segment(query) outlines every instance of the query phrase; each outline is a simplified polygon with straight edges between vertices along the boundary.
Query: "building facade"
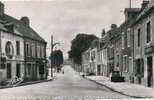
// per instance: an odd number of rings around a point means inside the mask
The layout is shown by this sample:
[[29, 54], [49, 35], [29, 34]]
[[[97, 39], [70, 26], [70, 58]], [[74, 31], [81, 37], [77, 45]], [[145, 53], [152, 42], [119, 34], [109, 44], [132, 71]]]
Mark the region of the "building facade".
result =
[[141, 11], [137, 17], [132, 27], [134, 31], [134, 65], [134, 73], [135, 83], [144, 85], [150, 87], [154, 87], [154, 62], [154, 52], [153, 46], [154, 40], [154, 36], [153, 31], [154, 33], [153, 24], [151, 23], [154, 23], [154, 13], [153, 15], [154, 8], [153, 10], [154, 5], [154, 1], [153, 0], [151, 1], [144, 1], [142, 5]]
[[86, 73], [84, 74], [89, 74], [90, 72], [90, 63], [89, 65], [90, 59], [90, 53], [89, 49], [87, 50], [86, 51], [82, 53], [82, 72]]
[[[109, 69], [107, 65], [107, 45], [106, 41], [102, 40], [100, 41], [102, 41], [101, 44], [99, 51], [98, 50], [99, 54], [98, 53], [99, 57], [98, 55], [99, 64], [98, 62], [98, 68], [101, 70], [97, 70], [99, 71], [98, 75], [107, 76], [109, 76], [108, 71], [109, 73]], [[99, 68], [99, 67], [100, 67], [101, 68]]]
[[24, 73], [24, 41], [22, 37], [18, 34], [10, 32], [1, 31], [0, 35], [1, 43], [1, 80], [5, 80], [10, 79], [17, 77], [19, 78], [23, 77]]
[[46, 78], [46, 42], [43, 38], [39, 36], [39, 34], [32, 29], [30, 25], [30, 22], [28, 17], [23, 17], [19, 20], [8, 15], [4, 13], [4, 4], [0, 2], [0, 28], [1, 26], [0, 33], [0, 49], [1, 71], [1, 79], [4, 80], [12, 79], [12, 78], [16, 77], [20, 78], [21, 76], [24, 80], [29, 81]]
[[[107, 45], [106, 47], [104, 43], [101, 47], [102, 41], [96, 41], [92, 45], [96, 44], [95, 45], [95, 46], [90, 47], [90, 67], [96, 75], [107, 75], [105, 74], [106, 72], [108, 77], [113, 71], [120, 71], [120, 75], [124, 77], [125, 77], [125, 81], [138, 84], [144, 85], [150, 87], [154, 87], [154, 33], [153, 35], [154, 30], [153, 26], [154, 20], [154, 2], [153, 0], [147, 1], [148, 0], [143, 0], [143, 2], [141, 8], [126, 8], [124, 12], [125, 16], [125, 21], [118, 27], [114, 24], [111, 25], [111, 29], [105, 33], [106, 37], [103, 41], [105, 40], [107, 41]], [[103, 65], [107, 66], [105, 69]]]

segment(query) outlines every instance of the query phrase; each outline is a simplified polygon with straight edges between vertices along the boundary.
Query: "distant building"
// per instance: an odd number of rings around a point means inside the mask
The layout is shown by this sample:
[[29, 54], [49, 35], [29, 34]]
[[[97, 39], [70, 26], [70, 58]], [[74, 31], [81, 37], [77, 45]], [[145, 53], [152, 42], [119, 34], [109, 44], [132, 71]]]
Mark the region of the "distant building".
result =
[[107, 49], [108, 43], [106, 39], [105, 40], [105, 35], [104, 37], [100, 39], [100, 44], [99, 42], [100, 46], [98, 50], [98, 61], [97, 65], [98, 69], [97, 67], [98, 72], [97, 70], [98, 75], [109, 76], [108, 71], [109, 73], [109, 69], [107, 65], [107, 59], [108, 61], [107, 54]]
[[111, 74], [114, 70], [115, 68], [114, 64], [115, 66], [115, 57], [114, 59], [115, 52], [114, 39], [116, 34], [117, 26], [116, 24], [112, 24], [111, 27], [111, 29], [107, 32], [106, 32], [108, 39], [107, 55], [108, 61], [107, 59], [107, 64], [109, 71], [109, 73], [107, 74]]
[[89, 74], [90, 72], [90, 50], [88, 48], [88, 50], [82, 53], [82, 72], [85, 72], [83, 73]]
[[96, 39], [92, 41], [94, 42], [91, 43], [90, 49], [89, 47], [90, 51], [90, 63], [89, 61], [90, 67], [90, 73], [95, 74], [93, 75], [98, 75], [98, 69], [97, 65], [98, 61], [98, 53], [97, 55], [98, 51], [99, 41], [100, 40]]

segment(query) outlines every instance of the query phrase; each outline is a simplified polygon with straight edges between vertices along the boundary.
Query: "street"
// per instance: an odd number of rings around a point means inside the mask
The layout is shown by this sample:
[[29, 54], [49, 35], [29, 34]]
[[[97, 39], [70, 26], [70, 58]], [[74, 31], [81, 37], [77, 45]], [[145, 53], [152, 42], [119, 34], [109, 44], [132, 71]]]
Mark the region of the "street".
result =
[[72, 67], [67, 65], [63, 68], [65, 73], [63, 74], [57, 74], [57, 76], [55, 80], [53, 81], [41, 83], [36, 84], [32, 85], [23, 86], [19, 87], [5, 89], [1, 89], [0, 92], [0, 99], [3, 98], [14, 98], [18, 97], [19, 98], [26, 97], [37, 98], [46, 97], [59, 98], [57, 97], [64, 98], [101, 98], [131, 98], [112, 91], [106, 88], [81, 77], [78, 73], [73, 70]]

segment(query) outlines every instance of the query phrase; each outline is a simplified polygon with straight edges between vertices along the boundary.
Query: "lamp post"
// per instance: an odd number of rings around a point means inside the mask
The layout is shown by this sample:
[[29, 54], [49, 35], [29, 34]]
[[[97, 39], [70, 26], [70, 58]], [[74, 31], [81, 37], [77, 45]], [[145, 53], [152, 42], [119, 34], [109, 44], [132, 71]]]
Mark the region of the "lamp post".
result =
[[[61, 44], [59, 42], [55, 42], [54, 44], [53, 39], [53, 35], [51, 35], [51, 52], [50, 57], [53, 51], [53, 49], [57, 44]], [[50, 59], [51, 61], [51, 77], [53, 77], [53, 69], [52, 71], [53, 68], [52, 63], [52, 59]]]

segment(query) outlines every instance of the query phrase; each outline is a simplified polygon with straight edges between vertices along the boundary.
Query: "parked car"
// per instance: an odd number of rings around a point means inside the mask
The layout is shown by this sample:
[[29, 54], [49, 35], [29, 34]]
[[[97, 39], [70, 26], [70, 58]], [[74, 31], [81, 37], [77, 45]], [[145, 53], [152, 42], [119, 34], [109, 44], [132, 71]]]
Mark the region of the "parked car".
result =
[[111, 81], [114, 82], [124, 82], [125, 81], [124, 77], [120, 76], [120, 71], [114, 71], [112, 72]]

